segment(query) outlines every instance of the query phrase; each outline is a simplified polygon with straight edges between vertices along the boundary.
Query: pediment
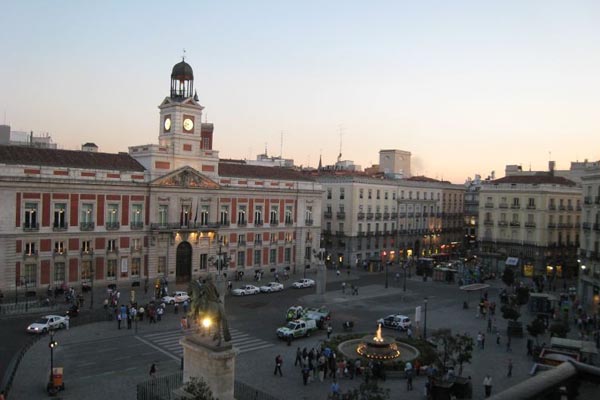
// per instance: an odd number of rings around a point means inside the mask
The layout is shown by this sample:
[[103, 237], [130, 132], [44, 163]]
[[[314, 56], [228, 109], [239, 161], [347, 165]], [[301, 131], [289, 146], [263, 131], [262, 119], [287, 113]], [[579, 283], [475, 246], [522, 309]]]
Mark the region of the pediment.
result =
[[170, 187], [192, 188], [207, 189], [219, 189], [220, 185], [191, 167], [186, 166], [172, 172], [164, 176], [158, 178], [151, 183], [155, 186]]

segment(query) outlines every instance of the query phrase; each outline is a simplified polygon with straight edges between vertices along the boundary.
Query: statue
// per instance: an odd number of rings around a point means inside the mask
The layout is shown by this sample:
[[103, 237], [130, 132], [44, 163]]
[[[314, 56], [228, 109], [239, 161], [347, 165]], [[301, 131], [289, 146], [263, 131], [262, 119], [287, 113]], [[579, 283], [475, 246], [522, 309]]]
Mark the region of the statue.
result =
[[213, 281], [211, 275], [208, 275], [203, 283], [199, 280], [191, 281], [189, 286], [190, 300], [190, 307], [189, 316], [196, 320], [208, 317], [216, 326], [216, 330], [213, 339], [218, 341], [217, 346], [221, 345], [222, 338], [227, 342], [231, 340], [231, 336], [228, 328], [228, 324], [223, 305], [220, 299], [218, 290]]

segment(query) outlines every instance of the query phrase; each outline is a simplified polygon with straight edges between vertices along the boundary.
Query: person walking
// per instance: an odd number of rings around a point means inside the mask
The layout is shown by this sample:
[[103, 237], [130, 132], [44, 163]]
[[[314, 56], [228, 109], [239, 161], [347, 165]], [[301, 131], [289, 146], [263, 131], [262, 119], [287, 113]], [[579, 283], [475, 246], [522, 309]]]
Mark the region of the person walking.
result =
[[511, 377], [512, 376], [512, 372], [513, 366], [512, 360], [510, 357], [508, 360], [508, 364], [507, 369], [508, 367], [507, 373], [507, 377]]
[[282, 378], [282, 372], [281, 368], [283, 360], [282, 356], [279, 354], [278, 354], [275, 359], [275, 364], [274, 375], [276, 375], [278, 371], [279, 373], [279, 374]]
[[342, 294], [345, 294], [345, 291], [346, 283], [344, 282], [343, 281], [341, 285], [342, 289]]
[[117, 317], [118, 327], [119, 331], [121, 329], [121, 325], [122, 317], [120, 313], [117, 313]]
[[407, 391], [412, 391], [413, 389], [413, 370], [414, 369], [410, 368], [405, 371], [407, 381], [407, 385], [406, 387]]
[[487, 374], [484, 379], [483, 382], [485, 397], [488, 398], [491, 396], [492, 386], [492, 379], [489, 374]]
[[307, 385], [310, 372], [310, 371], [307, 365], [304, 365], [301, 371], [303, 379], [303, 383], [305, 386]]
[[150, 368], [149, 374], [151, 378], [155, 378], [156, 372], [156, 365], [157, 364], [153, 363]]
[[329, 323], [327, 327], [327, 339], [330, 339], [331, 334], [333, 329], [331, 323]]
[[509, 335], [508, 334], [506, 348], [506, 352], [510, 352], [512, 351], [511, 344], [511, 336]]
[[302, 366], [302, 352], [300, 348], [301, 347], [297, 347], [296, 355], [294, 365], [295, 366], [299, 365]]
[[481, 348], [484, 349], [485, 347], [485, 334], [483, 333], [482, 332]]

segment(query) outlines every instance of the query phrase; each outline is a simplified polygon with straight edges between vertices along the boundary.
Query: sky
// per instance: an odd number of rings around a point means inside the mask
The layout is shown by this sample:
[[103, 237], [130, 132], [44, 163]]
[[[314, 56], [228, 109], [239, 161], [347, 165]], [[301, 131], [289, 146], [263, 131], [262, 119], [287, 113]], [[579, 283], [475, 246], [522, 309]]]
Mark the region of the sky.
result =
[[104, 152], [127, 151], [128, 146], [157, 143], [160, 125], [158, 106], [169, 93], [171, 69], [184, 54], [194, 71], [194, 84], [208, 121], [215, 124], [214, 145], [222, 158], [253, 159], [260, 153], [294, 159], [296, 165], [316, 167], [321, 155], [324, 164], [334, 164], [341, 149], [342, 157], [364, 167], [378, 163], [379, 149], [398, 149], [412, 152], [412, 174], [462, 183], [474, 174], [504, 176], [505, 165], [518, 164], [524, 169], [546, 170], [549, 160], [556, 161], [558, 169], [568, 169], [571, 161], [600, 160], [600, 3], [596, 1], [460, 1], [312, 1], [128, 1], [0, 0], [0, 123], [38, 135], [48, 133], [63, 149], [79, 149], [82, 143], [93, 141]]

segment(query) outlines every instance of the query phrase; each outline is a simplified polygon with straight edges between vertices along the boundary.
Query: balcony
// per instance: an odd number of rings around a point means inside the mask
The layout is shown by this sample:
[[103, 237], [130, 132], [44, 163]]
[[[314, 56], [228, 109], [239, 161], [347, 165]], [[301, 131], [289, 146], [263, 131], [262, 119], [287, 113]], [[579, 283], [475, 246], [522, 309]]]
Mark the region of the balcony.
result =
[[426, 211], [424, 211], [422, 215], [424, 217], [428, 217], [429, 215], [430, 214]]
[[325, 211], [324, 214], [324, 218], [328, 219], [332, 218], [333, 213], [331, 212], [333, 211]]
[[393, 219], [397, 219], [398, 217], [398, 213], [396, 212], [392, 212], [391, 214], [391, 218]]
[[144, 224], [143, 221], [134, 221], [130, 222], [130, 229], [133, 230], [138, 230], [143, 229]]
[[530, 204], [525, 207], [529, 210], [534, 210], [537, 208], [535, 207], [537, 206], [533, 205]]
[[333, 232], [329, 229], [324, 229], [323, 232], [324, 235], [331, 235], [332, 233]]
[[493, 226], [494, 223], [493, 220], [484, 220], [484, 225], [489, 226]]
[[337, 212], [336, 215], [337, 219], [345, 220], [343, 219], [345, 219], [345, 214], [346, 216], [345, 212], [341, 211], [339, 212]]
[[382, 218], [382, 213], [378, 212], [375, 215], [375, 219], [377, 220], [381, 220]]
[[64, 248], [55, 248], [53, 251], [53, 256], [66, 256], [67, 254], [67, 250]]
[[550, 204], [548, 208], [548, 209], [552, 211], [556, 210], [556, 205], [552, 204]]
[[93, 249], [85, 250], [83, 248], [80, 252], [81, 257], [86, 257], [86, 256], [90, 257], [94, 255], [94, 253]]
[[53, 230], [54, 232], [67, 231], [68, 229], [68, 224], [66, 223], [54, 223], [53, 226]]
[[372, 212], [368, 212], [366, 215], [366, 219], [368, 220], [372, 220], [374, 218], [374, 214]]
[[364, 220], [365, 216], [365, 213], [363, 212], [359, 212], [357, 215], [357, 219], [360, 220]]
[[106, 228], [106, 230], [118, 230], [120, 227], [120, 223], [118, 222], [106, 222], [105, 226]]
[[558, 209], [561, 211], [565, 211], [566, 210], [566, 206], [562, 205], [559, 205]]
[[339, 237], [344, 236], [344, 231], [336, 231], [336, 235]]
[[594, 231], [600, 231], [600, 223], [594, 223], [593, 227]]
[[534, 222], [525, 222], [524, 226], [527, 228], [534, 228], [536, 227], [536, 223]]
[[80, 222], [79, 227], [81, 231], [91, 231], [95, 229], [95, 223], [93, 222]]
[[595, 196], [594, 199], [594, 203], [596, 204], [600, 204], [600, 196]]
[[186, 230], [190, 231], [194, 230], [205, 231], [212, 231], [220, 226], [220, 224], [214, 223], [188, 223], [187, 225], [183, 225], [179, 222], [172, 223], [163, 222], [159, 223], [154, 223], [150, 224], [150, 229], [153, 230], [165, 231], [170, 230]]
[[39, 231], [39, 223], [35, 222], [36, 223], [25, 223], [23, 226], [23, 231], [27, 232], [38, 231]]
[[289, 218], [286, 218], [284, 222], [285, 226], [292, 226], [294, 223], [293, 219]]
[[414, 213], [410, 212], [408, 214], [407, 212], [407, 216], [408, 218], [412, 218], [414, 217]]
[[588, 222], [584, 222], [583, 224], [582, 222], [582, 226], [583, 230], [591, 230], [592, 224]]
[[383, 215], [383, 219], [389, 219], [390, 217], [390, 213], [386, 212], [384, 212]]
[[357, 233], [357, 237], [364, 237], [365, 235], [365, 233], [361, 231], [360, 231], [358, 232]]
[[573, 211], [574, 209], [573, 205], [567, 205], [567, 210], [569, 211]]
[[248, 226], [247, 225], [247, 221], [245, 220], [238, 220], [237, 222], [237, 226], [242, 227]]
[[367, 237], [371, 237], [373, 236], [373, 232], [369, 231], [367, 231], [366, 234]]
[[306, 219], [305, 221], [305, 225], [308, 226], [312, 226], [314, 222], [312, 219]]
[[520, 205], [518, 204], [512, 204], [510, 208], [513, 209], [520, 209]]
[[401, 212], [399, 215], [400, 218], [406, 218], [406, 214], [405, 212]]
[[577, 205], [576, 207], [576, 211], [582, 211], [582, 209], [581, 205]]
[[108, 252], [106, 253], [113, 253], [111, 254], [118, 253], [118, 247], [108, 247], [106, 251]]
[[[219, 221], [219, 225], [222, 226], [226, 227], [230, 225], [230, 220], [226, 219], [222, 219]], [[187, 224], [187, 226], [190, 226], [190, 224]]]
[[494, 203], [488, 202], [487, 201], [484, 205], [485, 208], [494, 208]]
[[275, 226], [279, 225], [279, 221], [276, 219], [272, 220], [271, 220], [269, 224], [271, 225], [269, 226]]
[[23, 257], [26, 258], [37, 258], [38, 256], [38, 251], [36, 250], [30, 251], [26, 250], [25, 252], [24, 250]]
[[550, 229], [554, 229], [556, 228], [556, 224], [554, 223], [548, 223], [548, 228]]
[[137, 253], [141, 252], [142, 248], [141, 246], [131, 246], [130, 249], [130, 253]]
[[506, 221], [498, 221], [498, 226], [504, 227], [508, 226], [508, 222]]
[[508, 207], [508, 203], [500, 203], [499, 206], [499, 208], [503, 209], [507, 209]]
[[246, 245], [246, 241], [244, 240], [239, 240], [237, 243], [238, 247], [245, 247]]
[[263, 241], [259, 239], [255, 239], [253, 243], [254, 243], [254, 246], [262, 246], [263, 242]]
[[592, 204], [592, 196], [585, 196], [584, 199], [584, 204], [588, 205]]
[[254, 226], [257, 227], [263, 226], [263, 222], [264, 224], [263, 220], [259, 219], [260, 220], [257, 220], [254, 222]]

